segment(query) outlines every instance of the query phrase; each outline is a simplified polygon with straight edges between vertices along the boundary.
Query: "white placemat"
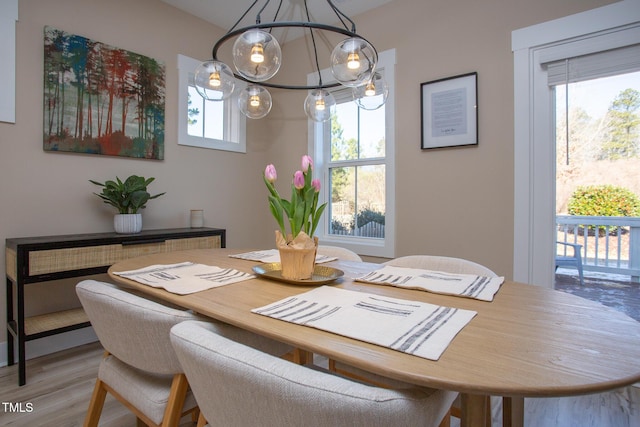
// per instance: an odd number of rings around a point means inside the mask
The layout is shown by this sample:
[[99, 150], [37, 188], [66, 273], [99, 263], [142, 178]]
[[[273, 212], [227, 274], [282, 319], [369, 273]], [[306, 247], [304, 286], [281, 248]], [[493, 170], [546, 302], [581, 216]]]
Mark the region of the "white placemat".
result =
[[112, 273], [122, 277], [147, 285], [158, 288], [163, 288], [170, 292], [183, 295], [193, 293], [250, 279], [255, 277], [254, 275], [242, 272], [234, 269], [211, 266], [189, 262], [161, 265], [153, 265], [136, 270], [117, 272]]
[[[237, 258], [246, 260], [255, 261], [266, 263], [280, 262], [280, 257], [278, 249], [269, 249], [267, 250], [262, 250], [230, 255], [229, 256], [233, 258]], [[323, 263], [333, 261], [339, 259], [336, 257], [328, 256], [326, 255], [316, 254], [316, 263]]]
[[312, 327], [432, 360], [438, 360], [453, 339], [477, 313], [473, 311], [465, 310], [347, 290], [327, 286], [323, 286], [302, 294], [286, 298], [266, 306], [254, 309], [252, 312], [297, 324]]
[[389, 266], [384, 267], [356, 278], [354, 280], [368, 283], [394, 286], [413, 289], [418, 289], [431, 292], [466, 297], [486, 301], [492, 301], [495, 295], [504, 281], [504, 277], [488, 277], [469, 274], [456, 274], [444, 272], [412, 268]]

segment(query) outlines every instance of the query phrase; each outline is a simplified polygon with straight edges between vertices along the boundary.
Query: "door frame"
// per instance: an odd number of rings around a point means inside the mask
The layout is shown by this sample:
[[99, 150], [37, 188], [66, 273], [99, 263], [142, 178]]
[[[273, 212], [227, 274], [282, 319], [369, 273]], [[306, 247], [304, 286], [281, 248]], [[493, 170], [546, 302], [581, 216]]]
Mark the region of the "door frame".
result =
[[552, 61], [624, 46], [640, 43], [640, 11], [637, 0], [627, 0], [518, 30], [512, 32], [512, 49], [514, 56], [514, 247], [513, 269], [515, 281], [544, 286], [552, 288], [554, 283], [555, 213], [555, 145], [553, 123], [553, 107], [552, 90], [548, 87], [546, 72], [542, 64]]

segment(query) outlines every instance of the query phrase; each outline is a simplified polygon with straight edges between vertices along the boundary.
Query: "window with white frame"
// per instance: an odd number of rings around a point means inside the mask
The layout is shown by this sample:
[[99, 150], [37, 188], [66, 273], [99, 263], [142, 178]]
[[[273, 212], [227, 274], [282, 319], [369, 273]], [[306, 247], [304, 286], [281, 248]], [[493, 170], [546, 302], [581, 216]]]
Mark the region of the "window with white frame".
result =
[[[353, 99], [352, 89], [343, 87], [330, 89], [337, 102], [332, 109], [330, 120], [324, 123], [313, 123], [312, 142], [316, 172], [322, 181], [322, 196], [328, 205], [317, 233], [321, 243], [345, 246], [363, 255], [393, 257], [395, 246], [394, 147], [394, 78], [395, 50], [381, 52], [376, 71], [384, 77], [389, 87], [389, 93], [386, 103], [378, 109], [368, 110], [359, 107]], [[317, 79], [317, 75], [309, 75], [309, 80]]]
[[179, 106], [178, 144], [206, 148], [246, 153], [246, 144], [245, 133], [246, 117], [242, 114], [237, 106], [237, 98], [235, 94], [243, 83], [237, 81], [235, 93], [227, 100], [221, 101], [205, 100], [196, 90], [194, 83], [194, 71], [201, 61], [178, 54], [179, 86]]

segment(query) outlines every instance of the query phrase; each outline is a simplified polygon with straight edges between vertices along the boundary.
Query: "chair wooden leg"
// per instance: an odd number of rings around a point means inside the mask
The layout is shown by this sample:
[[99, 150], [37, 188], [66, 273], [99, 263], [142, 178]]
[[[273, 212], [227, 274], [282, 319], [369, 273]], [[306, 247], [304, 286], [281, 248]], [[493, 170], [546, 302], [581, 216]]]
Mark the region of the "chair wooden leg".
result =
[[202, 412], [201, 411], [198, 419], [197, 426], [198, 427], [205, 427], [207, 423], [207, 421]]
[[[485, 427], [492, 427], [492, 417], [491, 398], [487, 396], [487, 400], [485, 412]], [[449, 415], [457, 418], [461, 419], [462, 415], [461, 408], [456, 406], [452, 406], [449, 411]], [[506, 424], [502, 427], [508, 427]]]
[[97, 427], [99, 422], [100, 418], [107, 392], [103, 385], [103, 383], [100, 379], [96, 379], [96, 381], [84, 423], [84, 427]]
[[162, 423], [162, 427], [178, 427], [188, 388], [188, 382], [186, 376], [183, 374], [176, 374], [173, 378], [169, 398], [165, 410]]
[[451, 410], [449, 410], [445, 415], [441, 422], [440, 421], [439, 427], [450, 427], [451, 423]]
[[503, 427], [522, 427], [524, 424], [524, 398], [520, 397], [503, 397]]
[[293, 362], [300, 365], [304, 365], [313, 361], [313, 354], [310, 352], [297, 348], [295, 348], [293, 352]]

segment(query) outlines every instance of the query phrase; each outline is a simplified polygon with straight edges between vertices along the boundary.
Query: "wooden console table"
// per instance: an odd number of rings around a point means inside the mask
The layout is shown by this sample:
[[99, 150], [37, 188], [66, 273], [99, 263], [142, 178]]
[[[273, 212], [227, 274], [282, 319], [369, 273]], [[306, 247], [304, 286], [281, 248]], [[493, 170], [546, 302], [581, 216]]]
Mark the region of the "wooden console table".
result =
[[7, 337], [8, 365], [14, 365], [14, 340], [17, 340], [19, 372], [19, 385], [26, 384], [26, 342], [40, 338], [90, 326], [88, 319], [81, 308], [56, 312], [25, 318], [25, 299], [24, 286], [33, 283], [105, 273], [112, 264], [129, 258], [150, 254], [192, 249], [204, 249], [226, 247], [226, 230], [213, 228], [181, 228], [173, 229], [145, 230], [136, 234], [102, 233], [6, 239], [6, 287]]

